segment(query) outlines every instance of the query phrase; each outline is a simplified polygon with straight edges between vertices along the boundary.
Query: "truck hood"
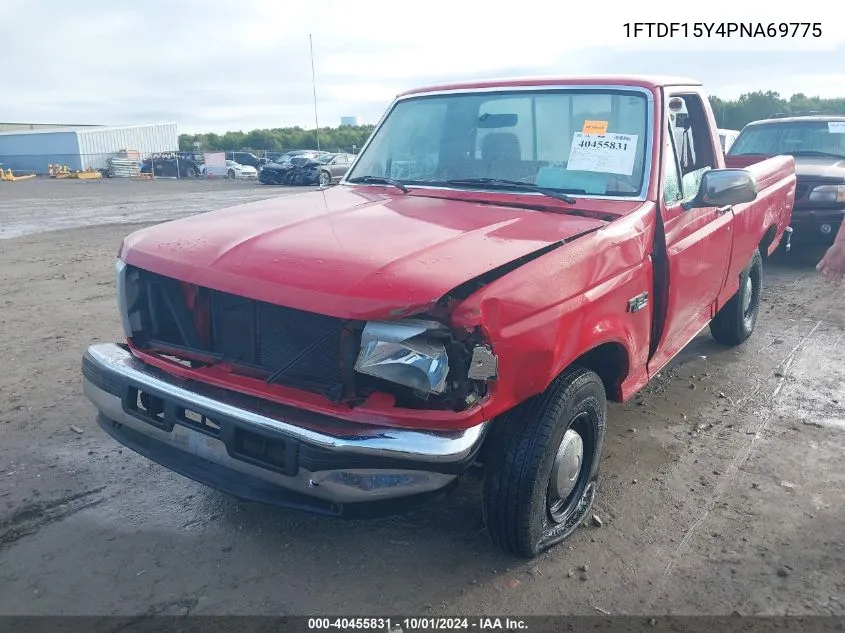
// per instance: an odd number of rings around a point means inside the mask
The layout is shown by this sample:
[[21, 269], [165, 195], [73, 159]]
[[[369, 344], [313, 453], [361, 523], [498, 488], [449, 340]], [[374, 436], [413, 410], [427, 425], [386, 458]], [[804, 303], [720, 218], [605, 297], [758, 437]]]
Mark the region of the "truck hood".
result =
[[487, 203], [428, 197], [412, 194], [382, 194], [367, 188], [340, 186], [331, 189], [281, 197], [202, 214], [146, 228], [128, 236], [121, 247], [121, 258], [128, 264], [191, 283], [263, 301], [343, 318], [367, 319], [412, 314], [425, 310], [451, 289], [482, 274], [554, 244], [594, 230], [607, 223], [600, 220]]
[[838, 159], [834, 157], [810, 156], [795, 156], [796, 178], [804, 180], [825, 180], [845, 182], [845, 159]]

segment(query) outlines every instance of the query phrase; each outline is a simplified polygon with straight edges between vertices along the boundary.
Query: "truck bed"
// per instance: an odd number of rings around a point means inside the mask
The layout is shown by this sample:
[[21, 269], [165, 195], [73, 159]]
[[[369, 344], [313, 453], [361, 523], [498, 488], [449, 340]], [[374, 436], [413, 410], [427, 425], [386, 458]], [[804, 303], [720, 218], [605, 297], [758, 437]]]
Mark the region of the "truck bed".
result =
[[756, 154], [730, 155], [724, 154], [725, 168], [742, 169], [763, 162], [772, 158], [766, 155]]
[[[796, 178], [793, 156], [777, 156], [769, 158], [756, 155], [724, 157], [730, 168], [744, 168], [754, 176], [758, 185], [758, 196], [753, 202], [735, 207], [735, 227], [733, 253], [727, 284], [722, 297], [726, 300], [735, 293], [738, 287], [739, 274], [748, 263], [751, 253], [759, 247], [764, 257], [772, 254], [778, 246], [791, 220], [792, 208], [794, 200]], [[735, 159], [728, 163], [729, 158]]]

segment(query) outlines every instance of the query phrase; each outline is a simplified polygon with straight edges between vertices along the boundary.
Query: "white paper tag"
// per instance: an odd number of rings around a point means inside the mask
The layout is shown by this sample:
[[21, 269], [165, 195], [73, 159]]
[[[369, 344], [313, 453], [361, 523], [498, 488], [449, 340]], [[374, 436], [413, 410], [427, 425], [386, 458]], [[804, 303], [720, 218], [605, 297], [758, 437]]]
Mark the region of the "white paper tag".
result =
[[638, 136], [613, 133], [601, 135], [579, 133], [574, 134], [567, 166], [568, 170], [632, 175], [634, 167]]
[[834, 134], [845, 134], [845, 121], [838, 121], [834, 122], [828, 122], [829, 133]]

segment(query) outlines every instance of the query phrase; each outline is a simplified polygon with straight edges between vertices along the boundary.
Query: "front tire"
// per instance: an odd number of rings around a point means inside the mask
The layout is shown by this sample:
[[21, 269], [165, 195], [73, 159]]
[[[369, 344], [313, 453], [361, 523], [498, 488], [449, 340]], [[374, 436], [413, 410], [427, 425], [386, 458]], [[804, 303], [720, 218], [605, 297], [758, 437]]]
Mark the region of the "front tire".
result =
[[565, 540], [579, 527], [589, 513], [596, 495], [598, 473], [606, 422], [606, 396], [602, 381], [593, 371], [580, 367], [572, 367], [563, 372], [545, 392], [519, 405], [496, 421], [486, 448], [484, 488], [482, 512], [489, 536], [495, 544], [519, 556], [532, 558]]
[[322, 187], [327, 187], [331, 182], [331, 175], [325, 171], [321, 171], [319, 175], [318, 184]]
[[235, 179], [236, 175], [234, 171], [233, 170], [229, 170], [227, 173], [227, 177], [230, 179]]
[[718, 312], [710, 324], [710, 330], [713, 337], [719, 342], [725, 345], [734, 346], [741, 344], [751, 335], [755, 328], [759, 312], [763, 270], [762, 259], [759, 250], [755, 250], [748, 265], [740, 274], [739, 289], [735, 294]]

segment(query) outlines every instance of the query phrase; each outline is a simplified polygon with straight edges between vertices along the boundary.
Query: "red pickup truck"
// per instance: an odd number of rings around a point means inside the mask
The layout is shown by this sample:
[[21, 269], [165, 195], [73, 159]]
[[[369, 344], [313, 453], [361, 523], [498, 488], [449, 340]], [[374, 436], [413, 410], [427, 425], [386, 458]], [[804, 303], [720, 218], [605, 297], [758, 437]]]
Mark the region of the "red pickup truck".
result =
[[411, 91], [397, 97], [339, 186], [194, 216], [141, 230], [124, 239], [117, 262], [118, 301], [126, 342], [91, 345], [82, 358], [84, 392], [97, 408], [100, 427], [120, 442], [169, 469], [242, 498], [342, 517], [365, 517], [400, 511], [444, 496], [471, 470], [483, 472], [483, 515], [492, 541], [518, 555], [532, 557], [567, 538], [586, 519], [595, 498], [608, 401], [625, 402], [709, 324], [713, 337], [727, 345], [741, 344], [755, 329], [762, 285], [762, 258], [787, 237], [796, 179], [793, 157], [773, 157], [741, 169], [726, 169], [712, 112], [700, 84], [684, 79], [621, 76], [510, 80], [442, 85]]

